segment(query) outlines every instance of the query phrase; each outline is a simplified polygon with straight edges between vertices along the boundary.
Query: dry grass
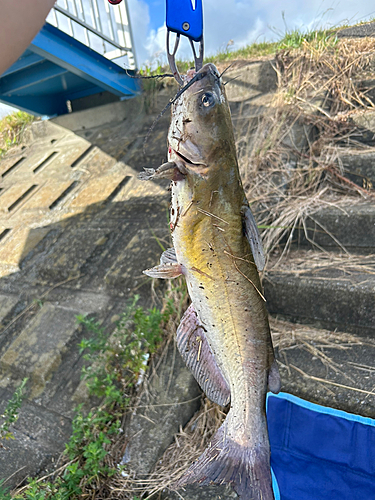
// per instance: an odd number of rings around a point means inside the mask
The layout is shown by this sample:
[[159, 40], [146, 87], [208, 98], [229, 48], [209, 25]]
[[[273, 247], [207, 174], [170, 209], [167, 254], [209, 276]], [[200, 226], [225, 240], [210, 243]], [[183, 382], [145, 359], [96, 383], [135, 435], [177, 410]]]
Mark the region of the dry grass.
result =
[[[305, 252], [287, 263], [281, 257], [288, 251], [295, 232], [306, 227], [306, 218], [324, 206], [340, 208], [373, 197], [373, 192], [354, 184], [345, 177], [338, 159], [339, 148], [344, 144], [354, 144], [350, 115], [359, 109], [366, 110], [374, 108], [374, 104], [355, 81], [355, 73], [369, 71], [375, 46], [375, 40], [353, 41], [339, 41], [334, 47], [312, 45], [305, 41], [302, 49], [294, 52], [282, 52], [277, 58], [279, 89], [271, 106], [254, 133], [253, 125], [238, 137], [238, 147], [241, 172], [247, 194], [264, 229], [263, 240], [268, 254], [284, 241], [283, 249], [268, 264], [268, 268], [277, 268], [278, 272], [292, 272], [298, 275], [320, 273], [333, 268], [348, 275], [359, 272], [371, 275], [375, 273], [375, 256], [351, 256], [342, 248], [342, 254], [329, 254], [321, 250]], [[355, 387], [342, 366], [337, 364], [330, 355], [333, 349], [346, 350], [364, 344], [356, 336], [340, 332], [333, 332], [285, 322], [271, 318], [273, 341], [287, 370], [297, 371], [301, 377], [308, 377], [331, 388], [335, 386], [365, 392]], [[225, 417], [224, 411], [204, 398], [200, 412], [174, 437], [174, 442], [165, 452], [150, 475], [146, 479], [116, 477], [113, 493], [144, 498], [158, 498], [161, 492], [172, 485], [204, 450]], [[348, 380], [347, 386], [329, 380], [317, 379], [288, 364], [286, 353], [296, 348], [304, 350], [336, 373]], [[369, 367], [357, 367], [364, 370]]]
[[[299, 251], [293, 258], [288, 261], [279, 261], [278, 257], [270, 262], [269, 268], [272, 269], [273, 265], [277, 269], [277, 273], [286, 273], [300, 276], [307, 275], [311, 276], [318, 275], [324, 275], [325, 271], [334, 269], [337, 272], [349, 279], [360, 274], [362, 279], [364, 275], [368, 275], [369, 279], [375, 275], [375, 255], [358, 255], [343, 253], [326, 252], [309, 250]], [[353, 279], [353, 284], [357, 284]]]
[[324, 206], [341, 205], [348, 201], [355, 203], [375, 196], [370, 183], [365, 183], [365, 187], [358, 186], [345, 177], [339, 158], [340, 149], [343, 145], [367, 148], [355, 141], [353, 136], [355, 129], [350, 120], [352, 114], [361, 110], [375, 110], [375, 105], [368, 95], [368, 91], [356, 77], [360, 72], [361, 76], [372, 69], [375, 40], [340, 40], [335, 47], [318, 47], [305, 41], [302, 50], [279, 53], [276, 58], [276, 68], [278, 75], [278, 91], [266, 114], [261, 118], [255, 131], [253, 123], [238, 136], [238, 149], [241, 174], [248, 198], [256, 212], [260, 226], [264, 229], [263, 238], [266, 251], [270, 252], [283, 240], [287, 252], [297, 228], [305, 227], [307, 217]]
[[[328, 391], [335, 386], [368, 394], [371, 394], [354, 386], [350, 377], [345, 374], [345, 368], [333, 361], [329, 354], [333, 349], [346, 350], [363, 345], [362, 340], [353, 335], [341, 332], [334, 332], [291, 323], [272, 318], [270, 320], [274, 346], [279, 351], [280, 364], [290, 371], [297, 371], [301, 377], [310, 379], [322, 384], [328, 384]], [[208, 445], [212, 437], [225, 418], [227, 412], [204, 397], [200, 410], [179, 433], [175, 435], [173, 444], [169, 446], [156, 465], [153, 471], [147, 478], [139, 479], [134, 477], [116, 478], [116, 486], [113, 490], [113, 494], [133, 494], [144, 499], [157, 498], [162, 491], [167, 489], [181, 477], [188, 468], [200, 455]], [[319, 359], [324, 365], [347, 379], [348, 385], [339, 384], [328, 379], [319, 379], [304, 372], [297, 367], [288, 363], [286, 353], [295, 349], [303, 349], [313, 357]], [[374, 372], [375, 368], [360, 365], [358, 369]], [[117, 498], [133, 498], [130, 496], [121, 496]]]
[[146, 499], [151, 498], [158, 498], [158, 494], [167, 488], [169, 488], [182, 476], [187, 469], [200, 455], [208, 445], [212, 437], [218, 429], [223, 421], [226, 415], [219, 406], [204, 398], [200, 410], [179, 433], [174, 436], [174, 443], [168, 447], [151, 474], [146, 479], [127, 478], [123, 480], [121, 485], [119, 484], [119, 491], [127, 491]]
[[347, 377], [345, 373], [333, 359], [327, 354], [327, 350], [335, 349], [346, 350], [354, 346], [363, 345], [363, 341], [357, 336], [342, 332], [332, 331], [310, 327], [305, 325], [293, 324], [270, 317], [270, 323], [274, 348], [278, 350], [280, 358], [286, 360], [284, 365], [290, 372], [290, 368], [286, 358], [285, 353], [290, 350], [301, 348], [322, 362], [327, 367], [331, 369], [335, 372]]

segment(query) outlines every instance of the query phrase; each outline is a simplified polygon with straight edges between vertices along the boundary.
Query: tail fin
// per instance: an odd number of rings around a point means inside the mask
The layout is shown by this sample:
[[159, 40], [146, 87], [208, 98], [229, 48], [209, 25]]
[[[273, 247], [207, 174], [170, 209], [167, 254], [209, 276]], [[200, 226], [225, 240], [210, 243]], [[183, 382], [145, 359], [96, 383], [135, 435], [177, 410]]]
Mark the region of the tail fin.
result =
[[231, 485], [242, 500], [274, 500], [270, 467], [270, 459], [268, 446], [259, 447], [255, 449], [243, 446], [236, 442], [226, 437], [225, 421], [215, 435], [210, 445], [200, 457], [188, 470], [182, 478], [174, 485], [175, 489], [194, 483], [205, 485], [212, 483], [222, 484], [227, 482]]

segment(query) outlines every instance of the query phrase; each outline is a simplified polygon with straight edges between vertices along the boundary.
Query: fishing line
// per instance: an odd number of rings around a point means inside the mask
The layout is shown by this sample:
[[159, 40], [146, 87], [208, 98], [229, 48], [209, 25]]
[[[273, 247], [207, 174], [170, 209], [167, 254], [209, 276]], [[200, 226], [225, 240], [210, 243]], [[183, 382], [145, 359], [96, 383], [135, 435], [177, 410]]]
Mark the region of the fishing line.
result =
[[173, 79], [174, 75], [172, 74], [168, 74], [168, 73], [157, 75], [146, 76], [140, 75], [132, 75], [129, 73], [128, 72], [127, 68], [125, 71], [127, 75], [129, 78], [138, 79], [156, 79], [161, 78], [159, 79], [170, 77], [172, 77]]

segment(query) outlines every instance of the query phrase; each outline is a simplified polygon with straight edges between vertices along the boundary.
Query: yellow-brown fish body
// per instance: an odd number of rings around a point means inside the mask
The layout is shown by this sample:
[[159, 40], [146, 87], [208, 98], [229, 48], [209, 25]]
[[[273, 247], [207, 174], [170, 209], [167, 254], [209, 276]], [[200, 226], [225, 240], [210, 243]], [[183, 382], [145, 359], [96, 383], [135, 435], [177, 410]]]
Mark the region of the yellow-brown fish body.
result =
[[[166, 262], [163, 269], [173, 265], [176, 274], [184, 273], [192, 303], [177, 333], [177, 341], [182, 355], [196, 339], [203, 337], [208, 345], [202, 355], [201, 365], [206, 361], [206, 368], [199, 365], [199, 352], [187, 361], [199, 383], [208, 385], [208, 397], [222, 404], [230, 397], [231, 407], [226, 419], [210, 446], [179, 482], [179, 486], [194, 482], [204, 484], [230, 482], [242, 499], [273, 500], [269, 459], [269, 448], [265, 410], [265, 401], [268, 383], [276, 393], [280, 386], [274, 358], [266, 310], [257, 268], [254, 261], [252, 248], [246, 235], [250, 215], [239, 174], [230, 114], [223, 85], [214, 65], [209, 64], [200, 69], [201, 78], [188, 88], [175, 103], [169, 135], [169, 164], [178, 166], [172, 178], [171, 230], [175, 253], [175, 262]], [[201, 335], [196, 336], [198, 326]]]

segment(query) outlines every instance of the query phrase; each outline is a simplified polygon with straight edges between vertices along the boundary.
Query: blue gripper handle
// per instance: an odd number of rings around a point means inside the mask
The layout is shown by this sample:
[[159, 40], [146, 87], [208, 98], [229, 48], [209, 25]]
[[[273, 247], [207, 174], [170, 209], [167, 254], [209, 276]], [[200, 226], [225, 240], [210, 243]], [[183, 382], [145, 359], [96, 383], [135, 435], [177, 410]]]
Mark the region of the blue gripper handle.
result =
[[193, 7], [192, 0], [166, 0], [166, 25], [169, 30], [186, 36], [190, 39], [199, 42], [203, 36], [203, 21], [202, 0], [195, 0], [195, 10]]

